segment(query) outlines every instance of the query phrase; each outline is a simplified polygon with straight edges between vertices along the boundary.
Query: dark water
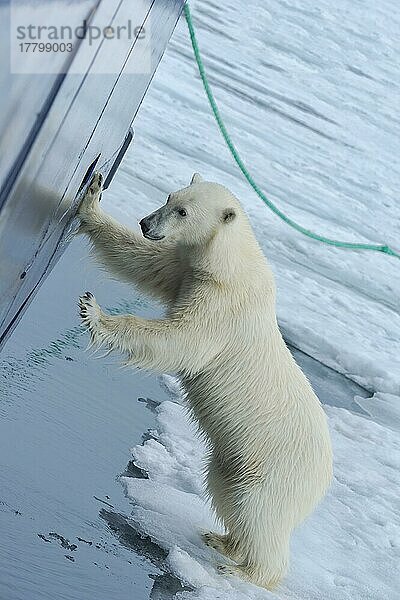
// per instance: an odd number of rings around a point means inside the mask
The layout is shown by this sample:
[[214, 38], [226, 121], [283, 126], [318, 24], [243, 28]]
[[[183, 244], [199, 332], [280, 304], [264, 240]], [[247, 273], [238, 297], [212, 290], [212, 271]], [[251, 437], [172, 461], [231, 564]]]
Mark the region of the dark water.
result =
[[[41, 289], [1, 356], [0, 367], [0, 600], [78, 600], [167, 599], [182, 589], [181, 583], [163, 571], [165, 553], [149, 540], [141, 538], [129, 516], [130, 506], [118, 481], [118, 475], [127, 470], [131, 476], [146, 476], [129, 463], [129, 448], [142, 441], [154, 423], [151, 399], [164, 400], [167, 394], [154, 376], [120, 368], [117, 358], [97, 359], [84, 351], [88, 340], [81, 332], [77, 312], [77, 298], [85, 289], [93, 291], [102, 306], [116, 310], [133, 310], [144, 315], [154, 314], [154, 308], [129, 288], [109, 281], [87, 258], [87, 252], [81, 240], [75, 240]], [[310, 378], [322, 401], [353, 409], [352, 399], [355, 394], [366, 396], [366, 391], [312, 359], [294, 350], [297, 359]]]
[[120, 368], [116, 359], [96, 359], [84, 350], [89, 340], [81, 333], [77, 313], [77, 296], [86, 289], [94, 290], [103, 306], [133, 309], [144, 314], [149, 313], [149, 306], [124, 286], [111, 283], [82, 256], [87, 256], [81, 242], [75, 240], [39, 293], [14, 335], [3, 350], [0, 364], [0, 600], [108, 599], [168, 597], [182, 586], [159, 570], [164, 554], [149, 541], [141, 539], [123, 515], [129, 514], [129, 505], [117, 480], [118, 475], [125, 471], [129, 458], [129, 448], [139, 442], [154, 422], [151, 410], [137, 398], [165, 399], [166, 395], [155, 377]]

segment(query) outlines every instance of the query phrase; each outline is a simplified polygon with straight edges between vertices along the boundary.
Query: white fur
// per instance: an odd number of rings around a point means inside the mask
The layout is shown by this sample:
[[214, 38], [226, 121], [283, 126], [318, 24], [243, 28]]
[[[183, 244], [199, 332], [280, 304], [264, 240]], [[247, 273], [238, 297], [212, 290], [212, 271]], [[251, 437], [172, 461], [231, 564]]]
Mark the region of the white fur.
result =
[[[193, 414], [209, 443], [210, 453], [207, 468], [207, 489], [216, 513], [226, 529], [226, 535], [205, 534], [203, 540], [237, 562], [220, 566], [221, 572], [235, 574], [270, 589], [277, 585], [287, 570], [291, 532], [313, 509], [325, 493], [332, 477], [332, 458], [330, 438], [324, 412], [308, 381], [292, 357], [279, 331], [275, 313], [275, 286], [272, 272], [256, 240], [246, 215], [233, 195], [222, 186], [204, 181], [196, 174], [190, 186], [170, 196], [166, 205], [154, 213], [150, 235], [165, 236], [159, 241], [150, 241], [123, 227], [100, 210], [97, 201], [102, 181], [95, 180], [81, 206], [82, 230], [90, 236], [97, 258], [117, 277], [137, 284], [146, 292], [163, 301], [168, 311], [164, 319], [147, 320], [132, 315], [110, 316], [95, 311], [93, 297], [83, 296], [83, 317], [96, 343], [104, 343], [126, 354], [129, 361], [142, 368], [179, 374]], [[183, 217], [178, 213], [183, 207], [187, 214]]]

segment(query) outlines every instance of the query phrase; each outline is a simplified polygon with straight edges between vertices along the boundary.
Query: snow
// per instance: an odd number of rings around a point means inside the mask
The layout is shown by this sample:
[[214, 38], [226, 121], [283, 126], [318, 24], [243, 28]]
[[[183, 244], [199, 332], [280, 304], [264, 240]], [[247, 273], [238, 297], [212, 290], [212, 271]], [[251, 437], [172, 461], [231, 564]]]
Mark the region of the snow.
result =
[[[161, 204], [169, 192], [188, 184], [194, 170], [229, 187], [243, 203], [278, 280], [278, 320], [288, 342], [371, 391], [371, 399], [354, 399], [371, 416], [370, 420], [338, 408], [326, 407], [334, 443], [335, 479], [329, 495], [293, 538], [291, 573], [275, 594], [217, 575], [214, 567], [218, 557], [201, 544], [198, 529], [215, 527], [209, 510], [201, 496], [201, 473], [204, 450], [179, 403], [168, 402], [158, 406], [156, 438], [133, 450], [135, 460], [149, 475], [149, 479], [123, 479], [133, 504], [133, 521], [168, 551], [168, 567], [195, 591], [182, 593], [180, 598], [254, 598], [379, 600], [398, 598], [400, 553], [399, 501], [395, 490], [399, 487], [400, 365], [400, 261], [385, 255], [332, 248], [306, 238], [289, 228], [268, 210], [249, 187], [234, 164], [214, 122], [197, 73], [185, 24], [182, 18], [135, 123], [135, 144], [123, 163], [118, 177], [104, 197], [105, 208], [132, 223]], [[398, 48], [399, 14], [396, 0], [318, 1], [253, 0], [249, 2], [198, 0], [190, 3], [209, 79], [233, 141], [258, 184], [288, 216], [320, 234], [348, 241], [387, 243], [399, 251], [400, 142]], [[163, 383], [180, 402], [178, 385], [171, 378]]]

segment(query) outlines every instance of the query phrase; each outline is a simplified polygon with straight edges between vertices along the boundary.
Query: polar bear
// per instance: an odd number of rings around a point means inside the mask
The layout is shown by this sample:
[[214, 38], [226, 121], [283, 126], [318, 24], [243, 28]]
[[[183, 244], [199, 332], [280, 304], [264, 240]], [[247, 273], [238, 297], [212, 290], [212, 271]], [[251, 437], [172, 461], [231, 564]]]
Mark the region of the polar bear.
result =
[[222, 573], [233, 574], [272, 590], [287, 571], [291, 531], [311, 512], [327, 490], [332, 476], [332, 450], [325, 414], [308, 381], [289, 351], [278, 328], [275, 310], [275, 286], [273, 274], [256, 240], [248, 219], [237, 199], [222, 185], [205, 181], [196, 173], [189, 186], [168, 196], [166, 204], [140, 221], [143, 237], [119, 224], [100, 209], [101, 175], [96, 174], [79, 210], [82, 231], [89, 236], [96, 256], [109, 271], [120, 279], [137, 284], [143, 291], [162, 301], [167, 309], [166, 317], [148, 320], [133, 315], [111, 316], [101, 311], [92, 294], [87, 293], [80, 298], [81, 317], [94, 342], [122, 352], [130, 363], [142, 368], [179, 374], [190, 408], [209, 444], [206, 488], [216, 515], [225, 528], [225, 534], [203, 533], [204, 542], [232, 560], [218, 567]]

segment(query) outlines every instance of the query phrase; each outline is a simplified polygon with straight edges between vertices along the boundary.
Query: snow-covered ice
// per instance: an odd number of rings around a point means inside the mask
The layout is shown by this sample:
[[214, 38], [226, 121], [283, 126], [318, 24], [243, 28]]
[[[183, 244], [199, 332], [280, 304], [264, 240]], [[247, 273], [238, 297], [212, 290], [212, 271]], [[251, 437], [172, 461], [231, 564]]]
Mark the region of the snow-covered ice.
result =
[[[133, 222], [163, 202], [167, 193], [188, 183], [193, 170], [227, 185], [242, 200], [278, 280], [278, 318], [286, 338], [298, 348], [368, 389], [372, 399], [355, 399], [371, 417], [371, 421], [343, 409], [327, 407], [335, 454], [335, 480], [329, 495], [294, 536], [289, 577], [275, 594], [217, 575], [214, 566], [219, 557], [201, 544], [198, 529], [213, 527], [211, 514], [201, 498], [201, 468], [204, 449], [188, 423], [183, 406], [170, 401], [159, 406], [156, 438], [133, 450], [136, 462], [149, 473], [149, 479], [124, 479], [128, 494], [132, 500], [134, 521], [169, 552], [168, 567], [195, 590], [180, 597], [208, 599], [264, 598], [381, 600], [399, 598], [400, 532], [399, 511], [400, 331], [400, 261], [380, 254], [336, 249], [306, 239], [277, 219], [252, 192], [234, 164], [215, 125], [196, 70], [185, 25], [181, 20], [135, 124], [136, 142], [123, 164], [119, 176], [104, 198], [105, 207]], [[299, 223], [321, 234], [349, 241], [385, 242], [399, 250], [400, 122], [397, 109], [400, 105], [399, 46], [400, 15], [396, 0], [318, 1], [254, 0], [250, 2], [198, 0], [190, 3], [208, 75], [232, 138], [259, 185], [280, 208]], [[180, 389], [174, 388], [175, 401]]]

